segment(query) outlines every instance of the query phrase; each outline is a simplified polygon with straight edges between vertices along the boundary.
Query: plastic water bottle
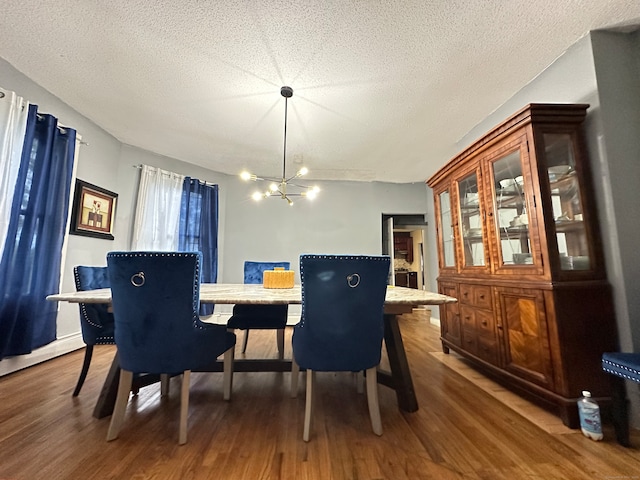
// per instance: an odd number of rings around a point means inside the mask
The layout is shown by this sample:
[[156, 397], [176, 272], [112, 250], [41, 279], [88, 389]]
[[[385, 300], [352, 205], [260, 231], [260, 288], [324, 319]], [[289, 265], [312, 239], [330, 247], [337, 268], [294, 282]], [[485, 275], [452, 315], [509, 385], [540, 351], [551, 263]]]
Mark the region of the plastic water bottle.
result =
[[582, 433], [589, 438], [598, 441], [603, 439], [599, 406], [595, 400], [591, 398], [591, 393], [588, 391], [582, 391], [583, 396], [578, 402], [578, 408]]

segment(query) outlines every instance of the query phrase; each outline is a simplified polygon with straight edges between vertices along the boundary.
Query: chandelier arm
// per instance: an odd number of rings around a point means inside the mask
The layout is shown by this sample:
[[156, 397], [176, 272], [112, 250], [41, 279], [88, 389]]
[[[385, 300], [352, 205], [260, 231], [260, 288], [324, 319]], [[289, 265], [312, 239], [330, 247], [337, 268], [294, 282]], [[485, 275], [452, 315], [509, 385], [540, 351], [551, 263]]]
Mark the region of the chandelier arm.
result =
[[297, 184], [295, 183], [291, 183], [287, 182], [287, 184], [293, 186], [301, 188], [309, 189], [313, 187], [311, 187], [306, 185]]
[[286, 152], [287, 130], [287, 121], [288, 103], [288, 99], [285, 95], [285, 107], [284, 130], [284, 135], [283, 158], [283, 169], [282, 178], [285, 179], [286, 177]]

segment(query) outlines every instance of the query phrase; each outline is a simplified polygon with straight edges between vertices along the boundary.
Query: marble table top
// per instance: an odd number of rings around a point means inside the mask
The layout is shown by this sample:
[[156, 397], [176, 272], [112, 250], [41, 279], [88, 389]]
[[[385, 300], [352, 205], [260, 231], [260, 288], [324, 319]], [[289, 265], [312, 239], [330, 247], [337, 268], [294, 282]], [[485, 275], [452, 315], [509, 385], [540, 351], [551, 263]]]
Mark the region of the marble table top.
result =
[[[233, 304], [301, 304], [301, 289], [300, 284], [288, 289], [267, 289], [259, 284], [208, 284], [201, 284], [200, 293], [200, 303]], [[437, 305], [458, 302], [455, 298], [440, 294], [427, 291], [403, 287], [387, 286], [385, 305]], [[109, 288], [95, 290], [61, 293], [47, 296], [47, 300], [54, 301], [64, 301], [74, 303], [111, 303], [111, 292]]]

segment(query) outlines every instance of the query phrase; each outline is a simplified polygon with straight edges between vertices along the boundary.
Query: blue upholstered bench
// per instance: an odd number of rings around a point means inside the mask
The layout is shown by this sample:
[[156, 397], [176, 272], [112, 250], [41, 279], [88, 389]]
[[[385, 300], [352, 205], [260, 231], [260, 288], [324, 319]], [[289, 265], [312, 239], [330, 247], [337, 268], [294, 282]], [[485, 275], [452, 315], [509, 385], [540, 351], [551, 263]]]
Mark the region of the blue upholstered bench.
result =
[[640, 353], [611, 352], [602, 354], [602, 367], [604, 371], [612, 375], [612, 418], [617, 439], [620, 444], [626, 446], [630, 446], [629, 436], [628, 409], [625, 386], [625, 380], [629, 380], [640, 383]]

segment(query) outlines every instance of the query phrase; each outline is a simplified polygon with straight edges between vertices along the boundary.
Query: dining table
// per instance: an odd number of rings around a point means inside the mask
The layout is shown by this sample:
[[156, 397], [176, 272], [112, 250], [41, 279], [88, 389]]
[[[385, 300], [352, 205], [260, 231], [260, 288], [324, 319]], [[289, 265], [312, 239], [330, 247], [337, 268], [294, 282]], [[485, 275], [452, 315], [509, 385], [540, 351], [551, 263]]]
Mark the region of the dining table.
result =
[[[438, 305], [457, 302], [456, 298], [420, 289], [392, 286], [387, 287], [384, 308], [384, 344], [386, 348], [389, 370], [378, 367], [377, 376], [378, 383], [395, 390], [398, 406], [401, 411], [414, 412], [419, 409], [398, 320], [400, 315], [412, 312], [414, 308], [426, 305]], [[244, 284], [202, 283], [200, 287], [200, 304], [211, 304], [294, 305], [302, 303], [302, 293], [300, 284], [290, 288], [266, 288], [260, 284]], [[94, 409], [93, 417], [102, 418], [111, 415], [118, 387], [120, 368], [117, 351], [103, 385]], [[291, 371], [292, 359], [245, 359], [235, 358], [233, 368], [235, 372], [280, 372]], [[47, 300], [59, 302], [111, 304], [111, 289], [99, 289], [55, 294], [47, 296]], [[133, 390], [160, 380], [157, 375], [138, 375], [134, 381]], [[217, 361], [207, 371], [223, 371], [222, 361]]]

